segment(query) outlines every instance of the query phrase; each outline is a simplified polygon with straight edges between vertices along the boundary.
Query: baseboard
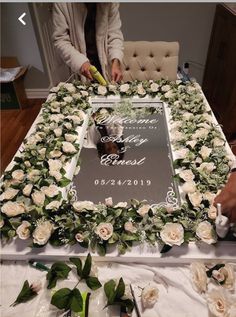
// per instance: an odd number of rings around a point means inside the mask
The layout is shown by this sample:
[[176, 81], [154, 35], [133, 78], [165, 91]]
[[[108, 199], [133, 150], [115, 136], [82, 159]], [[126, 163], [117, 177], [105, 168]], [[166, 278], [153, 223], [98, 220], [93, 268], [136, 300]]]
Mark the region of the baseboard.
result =
[[26, 95], [28, 99], [32, 99], [47, 98], [47, 97], [49, 93], [50, 88], [49, 87], [47, 88], [29, 89], [26, 89]]

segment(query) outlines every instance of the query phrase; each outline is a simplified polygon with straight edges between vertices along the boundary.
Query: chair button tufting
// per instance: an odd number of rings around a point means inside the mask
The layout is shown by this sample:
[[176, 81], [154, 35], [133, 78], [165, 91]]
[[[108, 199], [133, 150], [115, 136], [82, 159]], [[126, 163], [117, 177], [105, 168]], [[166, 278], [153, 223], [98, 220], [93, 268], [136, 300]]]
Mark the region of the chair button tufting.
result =
[[130, 69], [128, 66], [124, 69], [127, 71], [131, 70]]
[[166, 58], [170, 56], [168, 53], [165, 55]]
[[145, 68], [143, 67], [141, 67], [141, 71], [145, 71]]
[[133, 57], [137, 57], [137, 54], [135, 53], [134, 52]]
[[152, 58], [154, 57], [154, 56], [151, 52], [149, 56]]
[[158, 71], [156, 72], [160, 72], [160, 68], [155, 69]]

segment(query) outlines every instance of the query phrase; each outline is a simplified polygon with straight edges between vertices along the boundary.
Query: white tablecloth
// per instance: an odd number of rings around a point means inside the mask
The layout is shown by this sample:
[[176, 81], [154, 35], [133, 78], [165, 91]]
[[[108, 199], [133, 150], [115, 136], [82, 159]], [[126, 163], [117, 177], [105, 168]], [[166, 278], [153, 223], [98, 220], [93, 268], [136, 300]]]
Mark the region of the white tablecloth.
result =
[[[134, 286], [137, 300], [143, 317], [208, 317], [209, 315], [206, 303], [204, 297], [195, 292], [192, 287], [190, 279], [190, 271], [188, 265], [166, 266], [158, 264], [146, 265], [130, 263], [125, 264], [102, 262], [104, 263], [97, 263], [98, 269], [98, 277], [103, 284], [110, 279], [118, 279], [122, 276], [126, 283], [130, 283]], [[51, 290], [46, 290], [46, 273], [30, 267], [26, 262], [22, 262], [4, 261], [1, 270], [1, 301], [2, 317], [46, 317], [59, 316], [62, 314], [50, 304]], [[26, 278], [31, 283], [38, 280], [42, 281], [43, 287], [38, 296], [29, 302], [24, 304], [20, 304], [15, 307], [9, 307], [15, 300]], [[89, 308], [91, 317], [98, 317], [119, 316], [117, 309], [107, 309], [103, 310], [105, 303], [105, 297], [102, 289], [92, 292]], [[144, 287], [150, 283], [155, 283], [159, 290], [159, 299], [153, 308], [143, 311], [141, 306], [140, 299], [141, 290], [137, 286]], [[71, 272], [68, 280], [58, 282], [57, 288], [66, 287], [73, 288], [77, 280], [76, 272]], [[79, 288], [82, 292], [88, 290], [87, 286], [83, 284], [79, 284]], [[132, 316], [136, 317], [135, 311]], [[52, 263], [45, 263], [50, 266]]]

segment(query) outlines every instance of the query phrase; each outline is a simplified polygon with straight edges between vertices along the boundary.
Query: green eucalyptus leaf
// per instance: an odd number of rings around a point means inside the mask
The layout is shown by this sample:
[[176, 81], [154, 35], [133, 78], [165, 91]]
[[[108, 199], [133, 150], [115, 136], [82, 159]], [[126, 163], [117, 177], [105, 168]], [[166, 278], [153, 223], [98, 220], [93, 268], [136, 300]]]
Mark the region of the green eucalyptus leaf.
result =
[[125, 285], [123, 279], [124, 278], [120, 278], [118, 285], [115, 291], [115, 299], [117, 300], [119, 299], [124, 295], [125, 291]]
[[83, 300], [82, 296], [80, 292], [77, 288], [74, 288], [71, 293], [70, 302], [70, 310], [74, 312], [79, 312], [83, 310]]
[[63, 288], [54, 293], [51, 299], [51, 304], [55, 306], [59, 309], [63, 309], [67, 310], [70, 308], [70, 304], [71, 290], [68, 288]]
[[97, 277], [90, 277], [90, 276], [86, 278], [86, 283], [89, 288], [93, 290], [95, 290], [99, 289], [102, 285], [98, 279]]
[[71, 269], [68, 265], [63, 262], [55, 262], [51, 267], [46, 277], [48, 281], [48, 285], [47, 288], [50, 289], [56, 286], [57, 280], [60, 279], [65, 279], [67, 278], [69, 273], [71, 270]]
[[85, 279], [89, 276], [91, 269], [92, 263], [92, 259], [90, 254], [90, 252], [87, 256], [82, 272], [82, 278], [86, 278]]
[[109, 305], [113, 304], [115, 297], [115, 292], [116, 284], [114, 280], [110, 280], [104, 284], [104, 291], [107, 298], [108, 302], [107, 304]]
[[28, 281], [27, 279], [24, 283], [22, 288], [14, 303], [10, 306], [16, 306], [17, 304], [24, 303], [30, 300], [36, 296], [38, 295], [30, 286]]
[[77, 269], [77, 273], [79, 277], [82, 277], [82, 261], [78, 258], [69, 258], [70, 262], [71, 262], [75, 265]]

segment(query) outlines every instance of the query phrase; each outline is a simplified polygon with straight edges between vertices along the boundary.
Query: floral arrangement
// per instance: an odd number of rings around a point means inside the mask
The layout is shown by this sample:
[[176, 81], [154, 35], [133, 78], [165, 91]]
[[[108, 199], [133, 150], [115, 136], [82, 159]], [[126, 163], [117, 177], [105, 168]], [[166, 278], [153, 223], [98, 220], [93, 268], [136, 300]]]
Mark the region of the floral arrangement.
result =
[[206, 265], [201, 262], [196, 262], [191, 264], [190, 269], [191, 281], [194, 289], [205, 298], [209, 310], [213, 316], [220, 317], [227, 316], [231, 317], [235, 316], [236, 310], [235, 299], [233, 295], [235, 287], [235, 275], [234, 271], [233, 266], [227, 263], [219, 263], [212, 265]]
[[[212, 204], [216, 194], [226, 181], [231, 162], [225, 147], [225, 140], [220, 130], [214, 123], [210, 111], [198, 84], [190, 82], [160, 80], [101, 86], [95, 83], [87, 86], [79, 82], [69, 83], [61, 83], [52, 90], [43, 106], [34, 131], [25, 141], [20, 153], [14, 157], [14, 164], [3, 174], [1, 186], [1, 232], [3, 238], [10, 239], [17, 237], [23, 240], [30, 239], [33, 247], [41, 247], [49, 243], [58, 246], [68, 244], [75, 244], [98, 251], [100, 255], [105, 255], [109, 246], [116, 245], [120, 253], [124, 253], [135, 243], [149, 242], [153, 245], [160, 244], [164, 253], [174, 246], [186, 242], [199, 240], [211, 244], [216, 242], [215, 226], [216, 210]], [[63, 193], [63, 188], [68, 187], [71, 181], [66, 172], [71, 160], [78, 157], [80, 130], [90, 106], [89, 97], [97, 95], [101, 96], [118, 95], [127, 98], [134, 96], [142, 98], [146, 96], [158, 97], [167, 104], [171, 119], [170, 126], [171, 142], [174, 149], [176, 176], [186, 200], [179, 208], [150, 206], [146, 201], [131, 200], [129, 204], [123, 201], [114, 206], [111, 197], [102, 204], [96, 205], [88, 201], [73, 201], [73, 195], [68, 194], [68, 199]]]

